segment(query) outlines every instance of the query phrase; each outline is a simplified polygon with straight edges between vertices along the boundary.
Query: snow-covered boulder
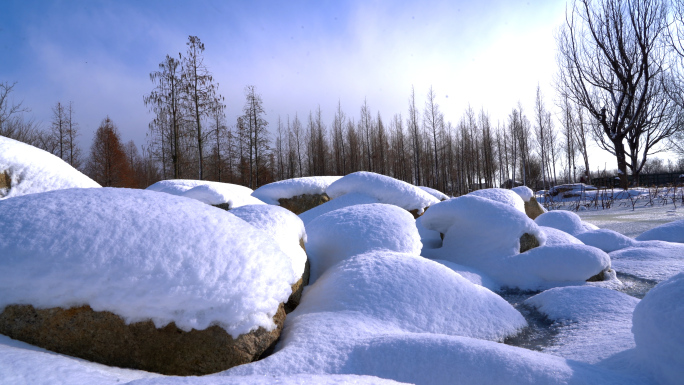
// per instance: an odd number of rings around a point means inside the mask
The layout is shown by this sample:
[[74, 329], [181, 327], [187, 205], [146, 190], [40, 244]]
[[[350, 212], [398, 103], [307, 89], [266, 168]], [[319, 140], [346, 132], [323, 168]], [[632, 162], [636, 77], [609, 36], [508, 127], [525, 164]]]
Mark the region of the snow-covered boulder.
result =
[[448, 196], [440, 191], [426, 186], [419, 186], [417, 187], [428, 193], [436, 198], [441, 201], [449, 199], [449, 196]]
[[[282, 305], [291, 294], [291, 287], [300, 277], [295, 275], [291, 260], [271, 237], [230, 213], [193, 200], [151, 191], [103, 188], [99, 189], [70, 189], [22, 196], [0, 202], [0, 309], [4, 309], [0, 333], [66, 353], [109, 364], [177, 374], [196, 374], [216, 371], [255, 359], [277, 338], [285, 315]], [[30, 338], [42, 336], [49, 340], [38, 343]]]
[[524, 213], [525, 213], [524, 202], [522, 198], [518, 194], [511, 190], [498, 188], [490, 188], [488, 189], [482, 189], [471, 192], [467, 195], [480, 197], [492, 200], [498, 202], [506, 204]]
[[684, 243], [684, 219], [683, 219], [658, 226], [643, 233], [636, 237], [636, 240], [642, 241], [655, 240], [680, 243]]
[[97, 183], [68, 164], [58, 157], [38, 148], [0, 135], [0, 199], [22, 196], [26, 194], [38, 193], [55, 190], [73, 188], [96, 188], [101, 186]]
[[251, 196], [252, 190], [244, 186], [226, 183], [196, 180], [177, 179], [175, 180], [165, 180], [157, 182], [146, 189], [193, 199], [228, 210], [245, 205], [252, 205], [263, 204], [265, 203]]
[[311, 269], [310, 282], [314, 282], [329, 268], [339, 262], [355, 255], [375, 250], [384, 250], [419, 255], [422, 247], [419, 234], [415, 226], [413, 217], [406, 211], [392, 205], [384, 204], [366, 204], [351, 206], [336, 210], [320, 216], [309, 223], [306, 227], [308, 237], [307, 250], [310, 259]]
[[264, 232], [275, 241], [290, 259], [295, 276], [301, 277], [292, 287], [292, 294], [285, 306], [286, 313], [291, 312], [299, 303], [303, 288], [309, 282], [309, 265], [305, 249], [307, 238], [304, 225], [299, 217], [287, 209], [277, 206], [265, 205], [247, 205], [232, 209], [230, 213], [244, 220]]
[[579, 239], [563, 231], [550, 227], [543, 226], [539, 226], [544, 233], [546, 237], [546, 241], [545, 245], [550, 246], [554, 245], [573, 244], [584, 244]]
[[609, 229], [599, 229], [597, 230], [592, 230], [580, 233], [575, 237], [585, 244], [596, 247], [604, 251], [609, 253], [613, 251], [633, 246], [638, 242], [633, 239]]
[[298, 215], [326, 202], [330, 199], [326, 193], [327, 187], [342, 177], [336, 176], [314, 176], [289, 179], [275, 182], [262, 186], [255, 190], [252, 195], [267, 203], [273, 205], [279, 205], [293, 212]]
[[524, 209], [527, 215], [532, 219], [536, 219], [540, 215], [548, 211], [544, 207], [539, 204], [534, 195], [534, 193], [529, 187], [525, 186], [520, 186], [512, 189], [511, 190], [519, 195], [524, 201]]
[[438, 263], [415, 255], [392, 252], [381, 250], [354, 256], [328, 269], [307, 291], [301, 305], [293, 316], [321, 312], [354, 312], [383, 321], [407, 332], [458, 335], [503, 342], [505, 337], [515, 334], [527, 324], [523, 316], [502, 298], [485, 288], [472, 283], [450, 269]]
[[324, 203], [316, 207], [314, 207], [298, 215], [305, 225], [306, 225], [319, 216], [335, 210], [351, 206], [363, 204], [381, 203], [378, 199], [372, 197], [364, 194], [356, 193], [350, 193]]
[[681, 384], [684, 374], [684, 329], [681, 324], [684, 317], [684, 273], [680, 273], [651, 289], [636, 307], [633, 314], [633, 331], [638, 353], [641, 359], [649, 364], [654, 374], [662, 384]]
[[326, 189], [327, 195], [332, 199], [351, 193], [361, 193], [377, 199], [382, 203], [394, 205], [402, 208], [410, 212], [416, 217], [423, 214], [426, 208], [435, 203], [440, 201], [429, 193], [411, 184], [383, 175], [364, 171], [349, 174], [333, 183]]
[[404, 383], [372, 376], [348, 375], [306, 374], [292, 374], [290, 375], [260, 375], [212, 377], [173, 377], [142, 379], [127, 383], [126, 385], [275, 385], [307, 385], [311, 384], [320, 385], [347, 385], [351, 384], [360, 385], [399, 385]]
[[599, 228], [595, 226], [582, 221], [578, 215], [572, 212], [563, 210], [555, 210], [540, 215], [534, 219], [537, 224], [541, 226], [551, 227], [565, 232], [571, 235], [575, 236], [586, 231], [595, 230]]
[[609, 254], [611, 259], [613, 268], [618, 272], [629, 274], [644, 279], [660, 282], [668, 279], [680, 272], [684, 270], [684, 244], [659, 241], [637, 241], [635, 245], [614, 251]]

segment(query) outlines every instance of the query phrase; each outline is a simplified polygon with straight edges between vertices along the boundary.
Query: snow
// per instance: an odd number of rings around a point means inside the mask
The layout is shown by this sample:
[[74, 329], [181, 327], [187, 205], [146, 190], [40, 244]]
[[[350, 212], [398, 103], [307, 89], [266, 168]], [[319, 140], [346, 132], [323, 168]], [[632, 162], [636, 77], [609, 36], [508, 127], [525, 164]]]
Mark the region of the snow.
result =
[[524, 202], [529, 202], [532, 197], [534, 197], [534, 193], [529, 187], [525, 186], [518, 186], [520, 187], [515, 187], [510, 190], [514, 192], [517, 194], [522, 198]]
[[573, 212], [562, 210], [556, 210], [541, 214], [534, 220], [538, 225], [555, 228], [571, 235], [575, 236], [586, 231], [599, 229], [597, 227], [589, 223], [583, 222], [579, 216]]
[[437, 198], [417, 187], [408, 183], [386, 176], [370, 172], [356, 172], [347, 175], [333, 183], [326, 190], [327, 195], [332, 199], [351, 193], [361, 193], [377, 199], [382, 203], [395, 205], [409, 211], [416, 210], [418, 214], [422, 214], [425, 208], [440, 201]]
[[230, 209], [246, 205], [264, 204], [265, 203], [251, 196], [252, 190], [246, 187], [238, 185], [226, 183], [206, 181], [177, 179], [160, 181], [148, 187], [147, 190], [155, 191], [194, 199], [210, 205], [228, 204]]
[[473, 191], [467, 195], [482, 197], [498, 202], [507, 204], [511, 206], [524, 213], [525, 213], [524, 201], [522, 197], [515, 192], [511, 190], [498, 188], [492, 188], [488, 189], [484, 189]]
[[230, 213], [240, 218], [258, 229], [264, 231], [267, 236], [272, 239], [278, 244], [280, 248], [290, 259], [295, 276], [301, 277], [304, 273], [307, 256], [305, 251], [300, 244], [300, 240], [306, 243], [307, 237], [304, 224], [298, 216], [286, 209], [278, 206], [261, 204], [263, 205], [246, 205], [230, 210]]
[[625, 236], [612, 230], [606, 229], [598, 229], [584, 232], [576, 235], [576, 238], [583, 242], [585, 244], [596, 247], [606, 252], [610, 253], [610, 252], [628, 247], [634, 246], [638, 243], [633, 239]]
[[416, 219], [416, 227], [418, 230], [421, 240], [424, 249], [432, 249], [442, 247], [442, 239], [439, 232], [432, 230], [427, 229], [422, 223], [423, 217], [421, 216]]
[[449, 199], [449, 196], [448, 196], [440, 191], [429, 187], [423, 186], [417, 186], [417, 187], [433, 196], [439, 200], [441, 200], [440, 201]]
[[563, 231], [553, 228], [554, 227], [539, 226], [542, 231], [546, 237], [546, 241], [545, 245], [550, 246], [554, 245], [573, 244], [583, 244], [583, 242], [577, 238]]
[[440, 264], [415, 255], [384, 251], [370, 252], [352, 257], [328, 269], [307, 291], [293, 318], [303, 314], [322, 312], [355, 312], [372, 317], [408, 332], [457, 335], [499, 341], [528, 325], [522, 315], [503, 299], [486, 288], [473, 284], [460, 275]]
[[355, 205], [379, 203], [381, 202], [377, 199], [364, 194], [356, 193], [350, 193], [324, 203], [299, 214], [300, 218], [304, 223], [306, 225], [319, 216], [335, 210]]
[[228, 212], [192, 200], [152, 191], [103, 188], [99, 189], [70, 189], [27, 195], [2, 201], [0, 213], [0, 309], [10, 304], [30, 304], [38, 308], [71, 307], [88, 304], [96, 311], [109, 311], [120, 316], [128, 323], [151, 319], [159, 328], [173, 321], [182, 330], [203, 329], [216, 324], [235, 337], [260, 327], [272, 330], [275, 326], [272, 320], [280, 303], [287, 301], [293, 284], [300, 278], [294, 275], [289, 259], [269, 236]]
[[659, 282], [667, 279], [684, 270], [684, 244], [672, 243], [660, 241], [638, 241], [635, 246], [629, 247], [609, 253], [613, 267], [616, 271], [634, 276], [643, 279]]
[[286, 199], [305, 194], [321, 194], [325, 193], [327, 188], [334, 182], [341, 178], [340, 176], [316, 176], [314, 177], [305, 177], [289, 179], [275, 182], [257, 188], [252, 194], [255, 197], [268, 204], [275, 205], [279, 205], [278, 199]]
[[611, 356], [635, 347], [634, 337], [631, 331], [632, 323], [632, 314], [639, 300], [626, 294], [609, 289], [589, 286], [575, 286], [569, 287], [555, 288], [545, 291], [526, 300], [525, 305], [533, 307], [555, 322], [555, 327], [559, 330], [559, 334], [554, 337], [554, 343], [541, 351], [569, 359], [594, 364], [598, 363]]
[[386, 204], [366, 204], [347, 207], [329, 212], [316, 218], [305, 227], [308, 236], [307, 251], [309, 257], [311, 269], [310, 283], [314, 282], [329, 268], [335, 264], [352, 256], [375, 250], [386, 250], [419, 255], [422, 245], [412, 214], [395, 206]]
[[641, 359], [649, 364], [655, 374], [663, 384], [680, 384], [684, 375], [684, 328], [680, 325], [684, 315], [684, 273], [680, 273], [654, 287], [635, 308], [633, 316], [633, 331], [638, 353]]
[[637, 240], [641, 241], [654, 240], [658, 240], [670, 242], [684, 243], [684, 219], [664, 224], [647, 231], [636, 237]]
[[488, 289], [493, 291], [497, 291], [501, 289], [500, 285], [493, 280], [489, 277], [480, 271], [474, 268], [462, 265], [457, 264], [449, 261], [441, 260], [435, 260], [433, 261], [443, 265], [448, 268], [457, 273], [472, 283], [478, 285], [482, 286]]
[[62, 189], [75, 188], [96, 188], [101, 186], [97, 183], [80, 172], [58, 157], [32, 146], [0, 135], [0, 174], [5, 172], [10, 176], [11, 186], [9, 190], [5, 188], [0, 189], [0, 200], [30, 194]]
[[127, 385], [273, 385], [309, 385], [313, 384], [322, 385], [344, 385], [348, 384], [369, 385], [383, 385], [404, 384], [404, 383], [372, 376], [342, 375], [304, 374], [293, 374], [284, 376], [266, 375], [238, 376], [224, 377], [213, 376], [203, 377], [176, 377], [145, 379], [131, 382]]

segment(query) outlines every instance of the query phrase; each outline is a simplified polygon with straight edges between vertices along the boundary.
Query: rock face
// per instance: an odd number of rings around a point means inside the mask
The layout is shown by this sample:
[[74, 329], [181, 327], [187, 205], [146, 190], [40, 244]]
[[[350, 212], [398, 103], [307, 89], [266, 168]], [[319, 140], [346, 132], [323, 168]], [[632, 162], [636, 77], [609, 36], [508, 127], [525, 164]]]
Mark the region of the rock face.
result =
[[8, 191], [11, 187], [11, 179], [7, 172], [8, 171], [5, 171], [0, 173], [0, 189], [8, 189]]
[[298, 215], [310, 209], [318, 206], [330, 200], [329, 196], [325, 193], [320, 194], [304, 194], [292, 197], [293, 198], [282, 198], [278, 199], [280, 206], [289, 210]]
[[53, 351], [82, 358], [107, 365], [144, 370], [170, 375], [202, 375], [217, 372], [258, 359], [262, 353], [275, 344], [281, 332], [285, 318], [284, 307], [282, 303], [274, 318], [277, 328], [270, 332], [261, 328], [233, 339], [225, 330], [218, 326], [212, 326], [204, 330], [181, 331], [172, 323], [158, 330], [151, 320], [126, 325], [120, 317], [110, 312], [95, 312], [88, 306], [66, 309], [59, 308], [37, 309], [29, 305], [9, 305], [0, 314], [0, 333], [19, 340]]
[[[289, 298], [287, 302], [284, 306], [285, 311], [288, 315], [291, 312], [299, 305], [304, 287], [308, 285], [310, 276], [310, 264], [308, 259], [307, 259], [304, 272], [302, 278], [294, 284], [292, 286], [292, 293]], [[300, 246], [306, 251], [304, 240], [300, 238]]]
[[529, 250], [539, 246], [539, 242], [534, 235], [527, 233], [525, 233], [521, 236], [520, 241], [520, 252], [522, 253]]
[[542, 214], [546, 212], [546, 211], [537, 201], [535, 197], [531, 197], [529, 201], [524, 202], [525, 212], [529, 218], [533, 220]]

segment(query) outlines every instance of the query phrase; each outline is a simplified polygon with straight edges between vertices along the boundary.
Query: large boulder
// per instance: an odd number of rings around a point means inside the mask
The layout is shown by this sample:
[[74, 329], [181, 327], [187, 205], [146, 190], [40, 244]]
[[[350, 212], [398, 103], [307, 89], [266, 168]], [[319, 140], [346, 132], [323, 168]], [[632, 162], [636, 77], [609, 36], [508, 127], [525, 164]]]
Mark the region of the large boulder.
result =
[[231, 367], [254, 361], [278, 340], [285, 318], [284, 306], [280, 306], [273, 320], [277, 327], [270, 331], [262, 327], [235, 339], [221, 327], [214, 325], [202, 330], [184, 331], [172, 323], [158, 329], [151, 320], [128, 324], [120, 317], [108, 311], [94, 311], [88, 305], [65, 309], [61, 308], [37, 309], [30, 305], [9, 305], [0, 315], [0, 333], [15, 339], [37, 345], [52, 351], [78, 357], [112, 366], [131, 368], [171, 375], [200, 375], [219, 372]]
[[279, 205], [289, 210], [298, 215], [330, 200], [330, 197], [326, 193], [326, 188], [342, 177], [336, 176], [314, 176], [289, 179], [270, 183], [260, 187], [253, 192], [252, 195], [265, 203], [273, 205]]
[[525, 212], [530, 219], [535, 219], [542, 214], [548, 211], [542, 207], [537, 201], [535, 197], [530, 197], [529, 201], [524, 201], [524, 206]]
[[287, 198], [279, 198], [278, 201], [280, 206], [298, 215], [320, 205], [324, 204], [330, 200], [327, 194], [323, 193], [321, 194], [303, 194]]

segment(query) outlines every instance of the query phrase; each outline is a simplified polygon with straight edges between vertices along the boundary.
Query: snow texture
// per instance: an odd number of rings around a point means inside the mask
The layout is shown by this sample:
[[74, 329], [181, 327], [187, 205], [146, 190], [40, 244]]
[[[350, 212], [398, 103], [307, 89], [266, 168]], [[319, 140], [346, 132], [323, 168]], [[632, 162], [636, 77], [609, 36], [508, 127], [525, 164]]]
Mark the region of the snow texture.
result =
[[275, 241], [280, 247], [280, 248], [290, 259], [294, 273], [297, 277], [301, 277], [304, 273], [307, 256], [305, 251], [300, 244], [300, 240], [306, 243], [307, 237], [304, 225], [300, 218], [289, 210], [278, 206], [262, 204], [263, 205], [246, 205], [230, 210], [230, 213], [242, 219], [258, 229], [262, 230], [267, 236]]
[[182, 330], [203, 329], [216, 324], [235, 337], [260, 327], [272, 330], [275, 326], [272, 320], [280, 303], [286, 302], [291, 292], [291, 287], [300, 277], [295, 276], [289, 259], [269, 236], [228, 212], [192, 200], [152, 191], [103, 188], [61, 190], [9, 199], [0, 203], [0, 309], [10, 304], [30, 304], [38, 308], [69, 307], [89, 305], [96, 311], [109, 311], [120, 316], [128, 323], [151, 319], [159, 328], [173, 321]]
[[664, 224], [647, 231], [636, 237], [637, 240], [641, 241], [656, 240], [680, 243], [684, 243], [684, 219]]
[[268, 204], [275, 205], [279, 205], [278, 199], [286, 199], [305, 194], [313, 195], [314, 194], [321, 194], [325, 193], [327, 188], [334, 182], [341, 178], [340, 176], [315, 176], [313, 177], [305, 177], [289, 179], [275, 182], [257, 188], [252, 194], [255, 197]]
[[381, 203], [378, 199], [363, 194], [355, 193], [350, 193], [324, 203], [299, 214], [300, 218], [304, 223], [306, 225], [319, 216], [335, 210], [355, 205], [366, 204]]
[[584, 232], [576, 235], [576, 238], [583, 242], [584, 244], [596, 247], [604, 251], [609, 253], [617, 250], [636, 245], [637, 241], [614, 231], [607, 229], [599, 229]]
[[525, 186], [518, 186], [520, 187], [515, 187], [510, 190], [514, 192], [517, 194], [522, 198], [524, 202], [529, 202], [532, 197], [534, 197], [534, 193], [529, 187]]
[[442, 247], [442, 240], [439, 232], [425, 228], [426, 227], [422, 224], [423, 216], [421, 216], [416, 219], [416, 227], [418, 230], [421, 240], [424, 249], [431, 249], [438, 248]]
[[437, 198], [417, 187], [408, 183], [386, 176], [370, 172], [356, 172], [347, 175], [333, 183], [327, 189], [326, 191], [331, 200], [350, 193], [359, 193], [367, 195], [377, 199], [382, 203], [395, 205], [409, 211], [416, 210], [418, 214], [422, 214], [425, 208], [430, 206], [435, 203], [440, 202]]
[[680, 384], [684, 376], [684, 329], [681, 324], [684, 314], [684, 273], [679, 273], [666, 281], [659, 284], [647, 293], [641, 302], [637, 305], [633, 315], [633, 325], [632, 329], [640, 358], [648, 363], [662, 384]]
[[405, 384], [391, 380], [370, 376], [344, 375], [304, 374], [293, 374], [281, 376], [269, 375], [235, 376], [176, 377], [156, 378], [139, 380], [128, 383], [127, 385], [310, 385], [314, 384], [319, 385], [345, 385], [349, 384], [368, 385], [382, 385]]
[[550, 246], [556, 245], [571, 244], [583, 244], [583, 242], [577, 238], [563, 231], [550, 227], [543, 226], [539, 226], [542, 230], [546, 237], [546, 241], [545, 245]]
[[317, 217], [306, 226], [308, 238], [307, 251], [309, 256], [311, 270], [310, 283], [314, 282], [328, 269], [335, 264], [352, 256], [375, 250], [384, 250], [419, 255], [422, 247], [419, 234], [411, 214], [395, 206], [386, 204], [365, 204], [342, 208]]
[[70, 188], [97, 188], [101, 186], [59, 158], [45, 151], [24, 143], [5, 137], [0, 135], [0, 173], [6, 173], [10, 176], [11, 184], [10, 189], [4, 188], [0, 189], [0, 200], [30, 194]]
[[417, 186], [417, 187], [433, 196], [439, 200], [441, 200], [440, 201], [449, 199], [449, 196], [448, 196], [440, 191], [429, 187], [423, 186]]
[[599, 229], [598, 227], [582, 221], [578, 215], [569, 211], [557, 210], [544, 213], [538, 216], [535, 220], [536, 223], [541, 226], [551, 227], [565, 232], [571, 235], [575, 236], [586, 231]]
[[180, 179], [176, 180], [166, 180], [157, 182], [146, 189], [194, 199], [210, 205], [228, 204], [230, 209], [246, 205], [252, 205], [263, 204], [265, 203], [251, 196], [252, 190], [244, 186], [226, 183], [195, 180], [186, 180]]
[[684, 245], [679, 243], [672, 243], [660, 241], [638, 241], [635, 246], [625, 248], [610, 253], [613, 267], [617, 272], [624, 273], [644, 279], [660, 282], [666, 280], [679, 272], [684, 271]]
[[604, 288], [585, 286], [575, 286], [571, 287], [554, 288], [534, 296], [525, 301], [526, 305], [534, 307], [550, 319], [556, 322], [555, 327], [559, 330], [559, 334], [554, 337], [554, 342], [551, 346], [544, 348], [543, 352], [557, 355], [570, 359], [593, 364], [598, 363], [611, 356], [635, 347], [634, 337], [631, 331], [632, 323], [632, 314], [639, 300], [624, 293]]
[[495, 291], [499, 291], [502, 287], [489, 277], [480, 271], [474, 268], [467, 266], [457, 264], [449, 261], [441, 260], [435, 260], [433, 261], [439, 263], [457, 273], [472, 283], [478, 285], [482, 286], [490, 290]]
[[355, 312], [378, 319], [407, 332], [459, 335], [498, 341], [516, 333], [527, 324], [523, 316], [502, 298], [485, 288], [474, 284], [442, 265], [419, 256], [385, 251], [375, 251], [350, 258], [328, 269], [308, 290], [305, 298], [298, 307], [296, 315], [320, 312]]
[[486, 198], [498, 202], [507, 204], [512, 207], [513, 207], [525, 214], [524, 201], [517, 193], [512, 190], [497, 188], [491, 188], [487, 189], [483, 189], [474, 191], [466, 195], [476, 196]]

